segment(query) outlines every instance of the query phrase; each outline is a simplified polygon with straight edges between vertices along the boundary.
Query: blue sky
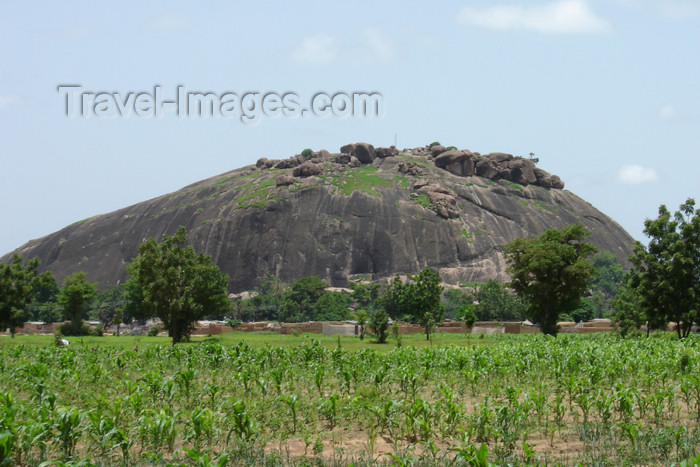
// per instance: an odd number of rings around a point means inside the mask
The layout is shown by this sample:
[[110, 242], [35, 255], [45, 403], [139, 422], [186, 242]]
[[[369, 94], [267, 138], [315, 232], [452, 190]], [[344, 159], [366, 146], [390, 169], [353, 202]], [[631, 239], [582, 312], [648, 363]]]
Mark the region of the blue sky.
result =
[[[637, 239], [642, 239], [643, 219], [655, 216], [660, 203], [674, 209], [688, 197], [700, 198], [700, 2], [687, 0], [541, 0], [526, 1], [443, 1], [438, 6], [408, 2], [227, 2], [225, 6], [188, 2], [79, 3], [5, 2], [0, 6], [0, 213], [4, 227], [0, 233], [0, 255], [76, 221], [174, 191], [190, 183], [254, 162], [260, 157], [288, 157], [308, 147], [336, 152], [344, 143], [366, 141], [378, 146], [416, 147], [435, 141], [481, 152], [535, 153], [543, 169], [561, 176], [568, 188], [620, 223]], [[159, 117], [68, 118], [58, 84], [79, 84], [87, 91], [150, 92], [156, 84], [172, 97], [178, 85], [201, 92], [294, 92], [304, 99], [318, 92], [380, 92], [385, 100], [380, 118], [302, 117], [261, 118], [254, 126], [231, 118], [179, 118], [172, 112]]]

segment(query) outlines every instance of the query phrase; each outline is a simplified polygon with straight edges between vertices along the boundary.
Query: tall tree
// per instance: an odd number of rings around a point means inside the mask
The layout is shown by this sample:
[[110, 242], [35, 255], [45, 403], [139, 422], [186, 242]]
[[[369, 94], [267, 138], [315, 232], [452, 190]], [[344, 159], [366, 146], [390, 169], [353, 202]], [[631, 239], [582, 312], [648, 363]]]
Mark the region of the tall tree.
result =
[[87, 282], [85, 272], [79, 271], [68, 276], [64, 279], [63, 286], [59, 292], [57, 299], [59, 304], [63, 309], [65, 318], [71, 320], [71, 330], [77, 335], [82, 327], [82, 320], [87, 311], [91, 300], [95, 297], [97, 283], [93, 283]]
[[184, 246], [186, 239], [186, 229], [181, 225], [174, 236], [164, 235], [160, 243], [151, 237], [138, 247], [139, 254], [126, 269], [130, 276], [126, 284], [128, 295], [127, 311], [136, 317], [142, 318], [152, 316], [159, 317], [168, 331], [174, 345], [191, 334], [195, 322], [203, 316], [227, 312], [230, 307], [227, 291], [228, 278], [212, 261], [210, 256], [198, 253], [190, 246]]
[[631, 284], [639, 296], [642, 307], [649, 321], [655, 323], [675, 323], [678, 336], [683, 338], [689, 334], [693, 323], [697, 321], [700, 308], [700, 210], [694, 209], [695, 201], [689, 198], [672, 216], [664, 204], [660, 206], [657, 220], [646, 219], [644, 232], [650, 239], [647, 248], [638, 241], [634, 247], [634, 254], [630, 259], [633, 264]]
[[382, 306], [392, 318], [408, 317], [414, 322], [424, 327], [427, 341], [430, 339], [430, 335], [434, 330], [436, 324], [444, 320], [445, 307], [441, 302], [440, 298], [443, 288], [440, 283], [439, 274], [432, 271], [428, 266], [417, 275], [409, 275], [409, 282], [404, 285], [398, 275], [392, 279], [384, 290], [381, 300]]
[[11, 335], [14, 339], [15, 328], [23, 326], [27, 311], [27, 307], [34, 298], [35, 291], [43, 285], [48, 285], [53, 276], [51, 273], [38, 274], [36, 270], [40, 264], [38, 258], [34, 257], [27, 262], [26, 266], [22, 266], [22, 256], [14, 253], [10, 264], [0, 264], [0, 330], [10, 329]]
[[543, 333], [556, 336], [558, 331], [557, 323], [560, 313], [567, 313], [577, 308], [581, 298], [596, 270], [587, 257], [598, 250], [591, 244], [584, 241], [589, 234], [579, 222], [562, 229], [549, 229], [538, 237], [517, 239], [503, 247], [508, 265], [507, 271], [512, 279], [509, 286], [528, 303], [526, 313], [533, 322], [539, 324]]
[[327, 283], [316, 276], [302, 277], [294, 283], [286, 293], [281, 307], [279, 311], [279, 320], [283, 322], [301, 322], [313, 320], [316, 314], [316, 304], [326, 293]]

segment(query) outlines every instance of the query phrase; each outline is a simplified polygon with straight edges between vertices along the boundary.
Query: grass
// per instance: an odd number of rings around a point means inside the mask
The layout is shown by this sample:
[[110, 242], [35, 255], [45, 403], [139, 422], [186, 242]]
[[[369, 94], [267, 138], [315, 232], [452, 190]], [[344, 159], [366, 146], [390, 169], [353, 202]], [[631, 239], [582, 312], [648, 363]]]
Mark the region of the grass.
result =
[[232, 332], [171, 347], [165, 337], [73, 337], [70, 347], [53, 348], [51, 336], [0, 336], [0, 461], [4, 465], [216, 465], [227, 455], [230, 465], [338, 466], [343, 465], [526, 465], [692, 465], [700, 461], [700, 339], [695, 334], [681, 341], [668, 332], [623, 340], [615, 335], [561, 335], [555, 339], [539, 335], [492, 335], [479, 338], [456, 334], [436, 334], [432, 345], [421, 335], [403, 336], [401, 348], [394, 341], [381, 345], [351, 337]]
[[431, 203], [429, 197], [425, 194], [420, 194], [412, 198], [413, 201], [423, 207], [427, 209], [431, 209]]
[[[278, 347], [294, 347], [308, 344], [312, 341], [318, 341], [321, 346], [328, 349], [335, 349], [338, 344], [338, 336], [329, 336], [317, 334], [301, 333], [294, 335], [285, 335], [275, 332], [252, 332], [232, 331], [213, 336], [194, 336], [181, 345], [189, 346], [205, 343], [215, 343], [228, 346], [244, 343], [253, 348]], [[66, 337], [73, 346], [83, 347], [113, 346], [124, 348], [144, 347], [158, 345], [171, 345], [171, 339], [166, 336], [151, 337], [122, 335], [118, 337], [106, 335], [101, 337], [90, 336]], [[486, 334], [483, 338], [450, 333], [436, 333], [432, 335], [432, 342], [426, 340], [425, 334], [402, 335], [402, 345], [417, 348], [451, 345], [491, 345], [504, 338]], [[392, 336], [386, 344], [375, 344], [370, 336], [362, 341], [356, 336], [340, 336], [341, 348], [348, 350], [370, 349], [386, 353], [395, 347], [396, 341]], [[53, 346], [54, 339], [53, 335], [28, 335], [18, 334], [14, 339], [6, 335], [0, 335], [0, 346]]]

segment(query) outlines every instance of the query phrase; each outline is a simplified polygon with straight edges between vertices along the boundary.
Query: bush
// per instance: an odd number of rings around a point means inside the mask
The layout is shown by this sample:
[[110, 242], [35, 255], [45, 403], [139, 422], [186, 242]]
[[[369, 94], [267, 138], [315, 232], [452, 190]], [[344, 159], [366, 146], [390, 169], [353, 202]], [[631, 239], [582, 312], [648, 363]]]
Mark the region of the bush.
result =
[[230, 318], [225, 320], [225, 325], [233, 329], [237, 328], [241, 326], [242, 322], [240, 319], [232, 319]]
[[147, 335], [151, 337], [155, 337], [161, 332], [161, 328], [159, 325], [155, 325], [150, 328], [149, 329]]
[[389, 318], [387, 314], [383, 308], [375, 309], [370, 316], [370, 326], [377, 339], [377, 343], [385, 343], [388, 335]]
[[434, 146], [438, 146], [442, 145], [439, 143], [441, 142], [435, 141], [431, 143], [430, 142], [429, 147], [432, 148]]
[[95, 328], [89, 328], [87, 333], [91, 336], [102, 337], [104, 334], [104, 327], [102, 324], [98, 324]]
[[91, 329], [81, 321], [78, 323], [71, 321], [59, 326], [59, 332], [64, 336], [85, 336], [90, 335]]
[[308, 159], [311, 155], [313, 151], [309, 148], [305, 149], [301, 152], [302, 157], [303, 157]]

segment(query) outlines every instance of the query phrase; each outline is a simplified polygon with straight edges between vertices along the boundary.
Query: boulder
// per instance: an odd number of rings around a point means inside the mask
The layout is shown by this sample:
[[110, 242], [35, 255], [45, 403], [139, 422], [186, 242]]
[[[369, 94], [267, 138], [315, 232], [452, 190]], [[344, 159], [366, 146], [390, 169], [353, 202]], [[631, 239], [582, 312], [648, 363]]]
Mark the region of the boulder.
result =
[[322, 173], [323, 169], [322, 165], [310, 162], [305, 162], [293, 170], [293, 177], [306, 177]]
[[537, 185], [541, 186], [545, 188], [552, 188], [552, 179], [550, 174], [544, 170], [536, 167], [533, 170], [535, 175], [537, 179]]
[[430, 152], [433, 157], [436, 157], [441, 154], [448, 150], [445, 147], [441, 145], [435, 145], [430, 148]]
[[475, 165], [475, 172], [478, 176], [490, 179], [498, 179], [499, 175], [499, 171], [497, 168], [495, 163], [490, 159], [483, 157], [480, 159], [478, 159]]
[[414, 176], [423, 174], [422, 168], [417, 164], [413, 162], [408, 161], [406, 162], [402, 162], [398, 164], [398, 172]]
[[399, 153], [398, 149], [396, 149], [393, 145], [389, 148], [379, 147], [375, 149], [375, 154], [377, 158], [384, 158], [398, 155]]
[[340, 148], [340, 153], [344, 153], [352, 155], [354, 154], [355, 146], [355, 144], [346, 144]]
[[282, 174], [276, 177], [275, 182], [276, 182], [276, 186], [285, 186], [290, 185], [294, 183], [294, 179], [293, 175], [286, 173], [288, 174]]
[[311, 158], [311, 159], [322, 160], [331, 160], [332, 158], [331, 154], [326, 150], [325, 149], [321, 149], [321, 150], [312, 153]]
[[474, 165], [476, 158], [469, 150], [450, 150], [444, 152], [437, 156], [434, 160], [435, 165], [444, 169], [458, 176], [470, 176], [474, 175], [475, 171]]
[[492, 153], [490, 153], [484, 156], [483, 157], [487, 158], [497, 163], [499, 163], [512, 160], [513, 156], [511, 154], [496, 152]]
[[422, 180], [417, 180], [413, 185], [413, 189], [416, 190], [418, 190], [426, 186], [428, 186], [428, 181], [424, 180], [426, 179], [420, 179]]
[[349, 166], [354, 168], [362, 165], [358, 158], [354, 156], [351, 156], [350, 161], [348, 164]]
[[274, 167], [278, 169], [294, 168], [300, 164], [297, 158], [296, 157], [292, 157], [292, 158], [285, 159], [278, 162]]
[[356, 143], [355, 146], [353, 155], [361, 162], [367, 164], [372, 163], [375, 158], [375, 150], [372, 144], [364, 143]]
[[552, 188], [557, 189], [563, 189], [565, 185], [563, 181], [556, 175], [551, 175]]
[[256, 163], [256, 167], [261, 168], [262, 166], [262, 168], [266, 167], [266, 166], [269, 161], [267, 158], [263, 157], [261, 158], [259, 158]]
[[505, 178], [521, 185], [533, 184], [537, 182], [537, 178], [534, 172], [535, 166], [531, 159], [515, 158], [507, 162], [510, 174], [510, 176]]
[[338, 155], [334, 159], [336, 163], [345, 165], [349, 164], [351, 160], [351, 156], [348, 154], [342, 153]]

